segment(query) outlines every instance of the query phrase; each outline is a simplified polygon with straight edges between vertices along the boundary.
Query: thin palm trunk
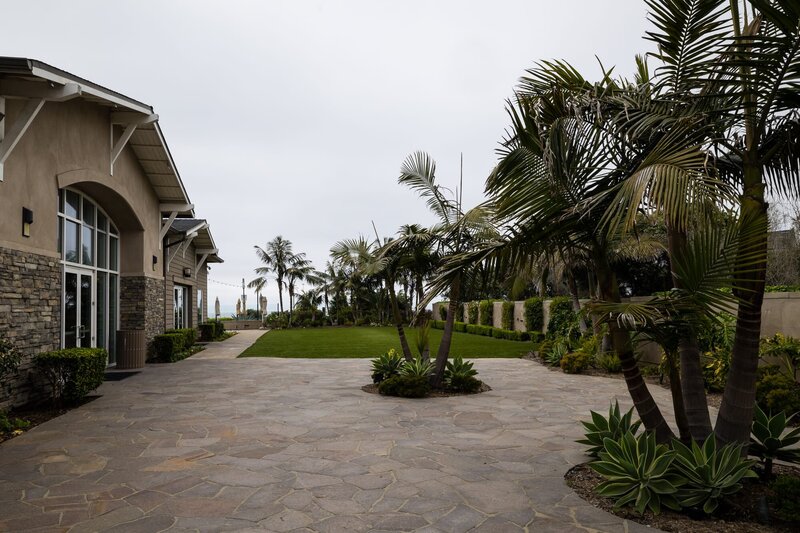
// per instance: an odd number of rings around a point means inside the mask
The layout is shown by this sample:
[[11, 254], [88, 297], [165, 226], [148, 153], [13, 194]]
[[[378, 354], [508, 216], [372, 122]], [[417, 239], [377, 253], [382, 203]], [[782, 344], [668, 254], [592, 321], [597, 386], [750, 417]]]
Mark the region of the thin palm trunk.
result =
[[437, 353], [435, 364], [435, 370], [432, 381], [434, 387], [441, 387], [444, 376], [444, 372], [449, 355], [452, 340], [454, 321], [456, 310], [460, 296], [461, 278], [459, 274], [453, 281], [450, 288], [450, 300], [448, 304], [448, 309], [441, 341]]
[[[680, 365], [680, 381], [681, 403], [684, 407], [686, 419], [692, 439], [699, 442], [705, 441], [712, 431], [712, 427], [708, 407], [697, 336], [693, 330], [688, 330], [679, 341], [678, 346]], [[671, 225], [667, 228], [669, 258], [675, 258], [684, 253], [687, 246], [687, 234]], [[683, 281], [672, 271], [673, 285], [677, 288], [683, 288]], [[675, 404], [676, 415], [679, 407]], [[676, 401], [673, 393], [673, 404]], [[683, 430], [681, 436], [683, 440]]]
[[686, 409], [684, 404], [683, 389], [681, 385], [681, 372], [677, 367], [677, 354], [673, 351], [664, 351], [669, 365], [668, 372], [670, 383], [670, 387], [675, 415], [676, 423], [678, 428], [681, 441], [688, 444], [692, 440], [693, 436], [691, 432]]
[[582, 334], [586, 333], [587, 329], [586, 323], [580, 315], [581, 308], [576, 281], [571, 268], [567, 268], [566, 277], [572, 303], [573, 309], [578, 317], [579, 328], [581, 333]]
[[284, 311], [283, 300], [282, 295], [283, 285], [282, 276], [279, 275], [277, 278], [277, 282], [279, 291], [279, 304], [281, 315]]
[[[641, 420], [647, 430], [654, 431], [658, 441], [664, 443], [669, 442], [674, 435], [649, 390], [640, 372], [635, 356], [629, 333], [625, 330], [619, 327], [616, 321], [610, 321], [609, 326], [609, 333], [613, 347], [621, 361], [623, 374], [628, 390]], [[616, 278], [609, 266], [604, 252], [595, 253], [595, 264], [599, 295], [602, 300], [610, 302], [620, 302], [619, 290]]]
[[758, 243], [742, 243], [739, 256], [744, 256], [756, 247], [764, 259], [754, 273], [750, 267], [746, 274], [738, 276], [737, 286], [743, 289], [738, 295], [742, 299], [738, 309], [735, 335], [731, 358], [731, 365], [715, 430], [716, 438], [723, 443], [735, 442], [749, 444], [750, 430], [754, 413], [756, 375], [759, 358], [759, 343], [761, 331], [761, 313], [765, 284], [767, 248], [767, 207], [764, 197], [764, 187], [761, 170], [756, 153], [752, 150], [745, 153], [744, 164], [744, 189], [741, 202], [741, 219], [759, 225]]
[[397, 329], [404, 358], [408, 361], [412, 361], [413, 357], [405, 332], [402, 318], [397, 300], [396, 293], [393, 280], [387, 278], [387, 284], [392, 312], [395, 324]]

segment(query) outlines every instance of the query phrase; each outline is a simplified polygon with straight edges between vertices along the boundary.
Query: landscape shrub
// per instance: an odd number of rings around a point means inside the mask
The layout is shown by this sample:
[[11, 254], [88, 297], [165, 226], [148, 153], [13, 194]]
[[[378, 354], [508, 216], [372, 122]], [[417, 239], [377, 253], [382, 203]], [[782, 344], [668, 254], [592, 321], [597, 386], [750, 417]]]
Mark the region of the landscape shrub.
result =
[[775, 358], [779, 359], [783, 366], [782, 370], [793, 379], [797, 379], [797, 371], [800, 364], [800, 340], [778, 333], [771, 337], [761, 339], [759, 352], [760, 358]]
[[445, 325], [445, 321], [439, 320], [429, 320], [428, 323], [432, 329], [436, 329], [443, 330]]
[[428, 378], [423, 376], [415, 376], [399, 375], [387, 379], [381, 382], [378, 387], [379, 394], [411, 398], [421, 398], [427, 396], [431, 389], [430, 383]]
[[463, 381], [467, 378], [473, 378], [477, 375], [477, 371], [473, 368], [474, 363], [470, 361], [464, 361], [462, 356], [457, 356], [447, 362], [444, 374], [444, 383], [450, 385], [452, 380]]
[[595, 363], [598, 367], [610, 373], [617, 373], [621, 372], [622, 364], [617, 354], [613, 352], [605, 352], [607, 353], [602, 353], [596, 356]]
[[599, 452], [604, 449], [604, 439], [609, 438], [615, 441], [619, 440], [624, 434], [629, 433], [636, 434], [642, 424], [641, 421], [632, 421], [634, 409], [632, 406], [624, 415], [621, 412], [618, 401], [615, 400], [614, 404], [610, 404], [608, 418], [594, 411], [590, 411], [592, 421], [580, 421], [585, 429], [584, 438], [575, 442], [589, 446], [587, 453], [593, 457], [598, 457]]
[[478, 320], [479, 307], [477, 302], [470, 302], [467, 307], [468, 315], [466, 322], [470, 324], [477, 324]]
[[790, 522], [796, 522], [800, 521], [800, 479], [793, 476], [785, 475], [779, 475], [771, 486], [772, 494], [769, 501], [775, 506], [776, 515], [783, 520]]
[[484, 300], [479, 303], [479, 315], [480, 325], [487, 326], [492, 326], [493, 322], [493, 301], [489, 300]]
[[453, 320], [461, 322], [465, 322], [464, 317], [464, 307], [462, 304], [458, 304], [456, 307], [455, 319]]
[[440, 302], [438, 309], [439, 319], [443, 321], [447, 320], [447, 313], [449, 302]]
[[765, 412], [775, 413], [782, 411], [793, 413], [800, 411], [800, 384], [780, 372], [780, 368], [776, 365], [759, 368], [759, 375], [756, 385], [756, 401]]
[[577, 330], [577, 322], [578, 318], [572, 306], [572, 302], [570, 297], [556, 297], [551, 300], [549, 309], [550, 315], [547, 331], [549, 335], [564, 336], [568, 336]]
[[41, 353], [34, 357], [34, 363], [36, 367], [43, 375], [50, 387], [51, 399], [57, 404], [62, 402], [75, 403], [102, 384], [107, 364], [108, 355], [105, 349], [99, 348], [72, 348]]
[[754, 411], [754, 417], [751, 434], [751, 443], [748, 452], [762, 461], [764, 466], [764, 477], [771, 478], [773, 460], [779, 460], [791, 463], [800, 463], [800, 449], [796, 446], [800, 440], [800, 428], [796, 428], [787, 432], [786, 428], [791, 416], [787, 418], [786, 414], [782, 411], [771, 416], [767, 414], [756, 403]]
[[515, 304], [511, 301], [504, 301], [502, 305], [502, 309], [501, 324], [502, 328], [506, 330], [514, 330], [514, 310]]
[[545, 338], [545, 334], [543, 332], [539, 331], [533, 331], [533, 330], [527, 332], [530, 340], [534, 342], [535, 343], [540, 343]]
[[590, 365], [594, 358], [592, 354], [580, 350], [564, 354], [559, 363], [561, 368], [564, 373], [573, 374], [577, 374], [587, 369]]
[[420, 377], [428, 379], [434, 370], [434, 364], [429, 360], [424, 360], [418, 356], [416, 358], [410, 361], [404, 361], [399, 369], [399, 375], [406, 377]]
[[183, 335], [184, 339], [184, 348], [188, 349], [195, 344], [196, 336], [196, 331], [192, 328], [182, 328], [180, 329], [170, 329], [165, 331], [165, 334], [178, 334]]
[[154, 336], [153, 345], [154, 359], [161, 362], [175, 362], [181, 359], [183, 353], [186, 348], [184, 335], [179, 333], [168, 333]]
[[212, 342], [215, 338], [215, 325], [212, 323], [204, 323], [199, 325], [200, 337], [200, 342]]
[[8, 434], [12, 434], [29, 428], [31, 424], [27, 421], [20, 418], [10, 417], [5, 411], [0, 411], [0, 435]]
[[540, 360], [545, 361], [550, 354], [554, 347], [555, 342], [551, 339], [546, 338], [541, 341], [536, 349], [537, 356]]
[[458, 321], [454, 321], [454, 330], [458, 332], [464, 332], [464, 334], [467, 330], [467, 324], [463, 322]]
[[544, 325], [544, 317], [543, 304], [544, 300], [541, 298], [528, 298], [524, 303], [525, 328], [529, 331], [542, 332]]
[[4, 336], [0, 334], [0, 391], [4, 390], [7, 394], [11, 394], [11, 385], [9, 377], [18, 373], [18, 368], [22, 359], [22, 355], [11, 341]]
[[704, 383], [707, 390], [713, 392], [721, 392], [724, 390], [731, 361], [731, 350], [722, 347], [718, 347], [711, 351], [709, 351], [704, 354], [706, 362], [703, 366], [703, 371]]

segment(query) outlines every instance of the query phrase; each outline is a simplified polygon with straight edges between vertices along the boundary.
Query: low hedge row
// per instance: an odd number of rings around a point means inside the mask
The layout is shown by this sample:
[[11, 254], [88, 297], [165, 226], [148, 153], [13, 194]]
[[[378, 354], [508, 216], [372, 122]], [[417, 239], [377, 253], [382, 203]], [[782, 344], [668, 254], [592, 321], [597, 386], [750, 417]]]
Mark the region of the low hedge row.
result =
[[[518, 341], [526, 341], [533, 340], [538, 342], [544, 335], [543, 333], [534, 331], [518, 331], [499, 328], [495, 328], [491, 326], [468, 324], [463, 322], [455, 321], [453, 327], [454, 331], [459, 332], [509, 340]], [[445, 322], [440, 320], [433, 320], [429, 322], [432, 329], [444, 329]]]
[[175, 362], [185, 358], [185, 350], [191, 346], [186, 346], [186, 338], [184, 334], [180, 333], [167, 333], [155, 336], [153, 342], [153, 352], [155, 360], [161, 362]]
[[223, 322], [220, 320], [210, 320], [207, 322], [199, 325], [200, 333], [200, 340], [204, 342], [210, 342], [219, 338], [224, 334], [225, 330]]
[[102, 384], [107, 364], [108, 354], [106, 350], [101, 348], [71, 348], [41, 353], [34, 357], [34, 364], [44, 376], [50, 386], [51, 397], [54, 403], [58, 404], [64, 402], [75, 403]]

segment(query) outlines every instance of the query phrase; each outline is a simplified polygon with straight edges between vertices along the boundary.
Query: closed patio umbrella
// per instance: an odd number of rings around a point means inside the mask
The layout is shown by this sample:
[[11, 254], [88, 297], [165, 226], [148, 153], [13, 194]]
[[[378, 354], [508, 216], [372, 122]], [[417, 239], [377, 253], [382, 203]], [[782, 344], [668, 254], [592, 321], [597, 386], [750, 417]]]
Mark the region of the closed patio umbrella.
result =
[[221, 308], [218, 296], [215, 301], [215, 318], [219, 318], [221, 314]]

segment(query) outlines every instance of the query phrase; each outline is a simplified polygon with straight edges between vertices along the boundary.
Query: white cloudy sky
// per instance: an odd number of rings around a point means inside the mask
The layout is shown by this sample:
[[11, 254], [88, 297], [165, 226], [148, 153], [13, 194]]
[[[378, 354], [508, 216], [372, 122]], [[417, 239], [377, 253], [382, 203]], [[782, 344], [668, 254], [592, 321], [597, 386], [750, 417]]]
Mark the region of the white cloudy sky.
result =
[[[632, 72], [633, 54], [650, 48], [641, 38], [648, 24], [643, 0], [411, 1], [255, 1], [77, 0], [72, 2], [29, 0], [4, 4], [0, 55], [36, 58], [153, 105], [198, 216], [208, 219], [225, 263], [211, 268], [210, 279], [234, 284], [250, 278], [257, 263], [252, 247], [281, 234], [322, 268], [334, 241], [360, 234], [372, 235], [371, 219], [383, 237], [393, 234], [402, 223], [432, 223], [422, 201], [395, 183], [401, 162], [411, 151], [426, 150], [438, 161], [438, 178], [444, 185], [457, 185], [459, 153], [464, 153], [464, 197], [467, 207], [482, 200], [483, 181], [496, 160], [494, 151], [507, 123], [503, 103], [524, 71], [540, 59], [566, 59], [590, 77], [598, 74], [596, 55], [622, 75]], [[219, 296], [224, 309], [232, 309], [240, 290], [210, 282], [208, 302]], [[273, 283], [267, 295], [274, 310], [278, 294]]]

